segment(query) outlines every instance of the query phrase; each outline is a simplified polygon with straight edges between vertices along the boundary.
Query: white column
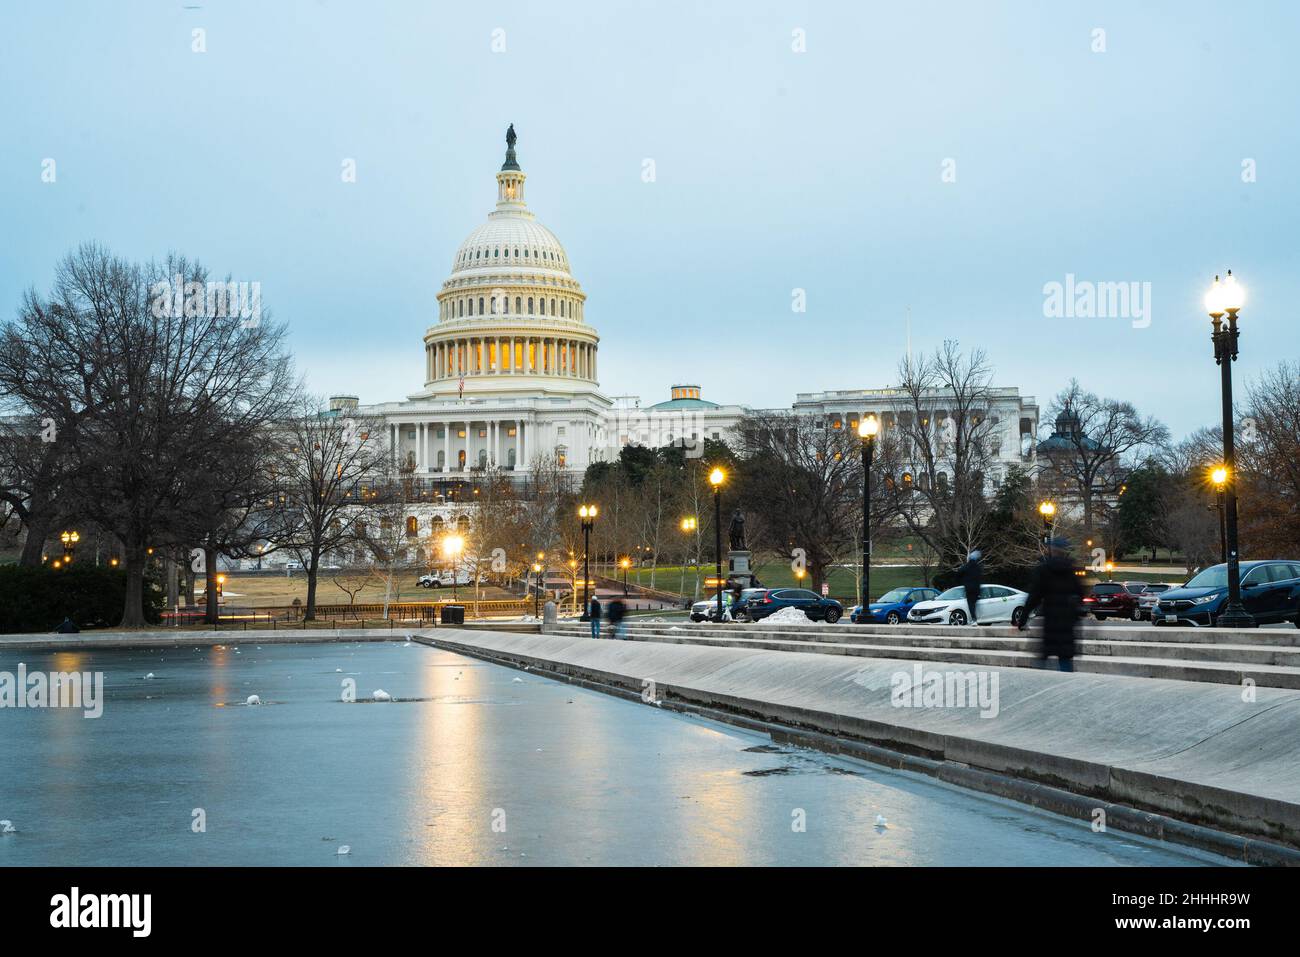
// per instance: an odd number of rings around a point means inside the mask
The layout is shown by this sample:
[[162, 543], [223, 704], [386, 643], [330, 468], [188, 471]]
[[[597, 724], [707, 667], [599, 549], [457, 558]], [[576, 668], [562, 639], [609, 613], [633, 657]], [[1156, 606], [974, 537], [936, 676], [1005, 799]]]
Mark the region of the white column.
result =
[[452, 468], [451, 451], [451, 426], [450, 422], [443, 422], [444, 436], [444, 472], [450, 472]]
[[497, 436], [496, 425], [496, 421], [493, 420], [488, 423], [489, 443], [489, 448], [488, 459], [489, 465], [494, 465], [497, 459], [497, 451], [496, 440]]
[[416, 448], [415, 452], [416, 458], [416, 465], [417, 471], [423, 470], [424, 462], [424, 426], [422, 422], [417, 425]]
[[527, 439], [525, 428], [525, 423], [522, 419], [519, 421], [518, 432], [520, 450], [519, 459], [522, 461], [520, 467], [526, 470], [528, 466]]

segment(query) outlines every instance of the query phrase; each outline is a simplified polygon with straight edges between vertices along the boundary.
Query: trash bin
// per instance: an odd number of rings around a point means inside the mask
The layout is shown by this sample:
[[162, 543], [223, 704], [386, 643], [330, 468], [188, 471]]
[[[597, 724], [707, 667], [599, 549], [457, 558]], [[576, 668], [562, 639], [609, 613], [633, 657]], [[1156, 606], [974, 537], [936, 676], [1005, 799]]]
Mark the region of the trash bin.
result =
[[440, 623], [444, 625], [463, 625], [465, 618], [465, 607], [460, 605], [442, 605], [440, 612]]

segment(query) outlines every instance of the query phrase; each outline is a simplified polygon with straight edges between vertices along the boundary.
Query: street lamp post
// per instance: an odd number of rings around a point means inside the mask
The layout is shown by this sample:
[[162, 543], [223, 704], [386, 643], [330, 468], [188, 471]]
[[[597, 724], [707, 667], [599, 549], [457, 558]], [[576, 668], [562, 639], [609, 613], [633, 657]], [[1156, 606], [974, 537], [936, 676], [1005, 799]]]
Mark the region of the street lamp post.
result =
[[[693, 559], [695, 570], [695, 579], [694, 600], [699, 600], [700, 583], [699, 578], [699, 561], [698, 546], [692, 552], [690, 536], [696, 532], [698, 526], [697, 517], [689, 516], [682, 519], [681, 524], [681, 529], [687, 536], [687, 559]], [[683, 571], [683, 592], [684, 590], [684, 581], [685, 565]]]
[[590, 536], [598, 510], [597, 505], [580, 505], [579, 516], [584, 538], [583, 570], [584, 574], [583, 601], [583, 610], [580, 620], [585, 621], [590, 621], [590, 608], [589, 587], [590, 583], [589, 566], [589, 546]]
[[1231, 365], [1238, 355], [1238, 340], [1237, 315], [1244, 302], [1244, 291], [1229, 269], [1223, 283], [1217, 276], [1205, 299], [1206, 309], [1212, 321], [1212, 338], [1216, 362], [1221, 368], [1221, 383], [1224, 481], [1223, 485], [1228, 591], [1228, 601], [1215, 623], [1225, 627], [1255, 627], [1257, 623], [1244, 607], [1241, 598], [1239, 554]]
[[78, 531], [63, 531], [60, 537], [63, 548], [63, 562], [65, 565], [71, 563], [73, 559], [75, 550], [80, 537]]
[[1214, 469], [1210, 475], [1216, 491], [1216, 508], [1218, 512], [1218, 519], [1220, 535], [1220, 541], [1221, 563], [1227, 564], [1227, 555], [1225, 521], [1225, 505], [1224, 501], [1225, 487], [1227, 480], [1227, 469], [1221, 466]]
[[720, 468], [714, 468], [709, 475], [709, 481], [713, 489], [715, 509], [715, 540], [716, 584], [718, 589], [716, 601], [716, 610], [717, 620], [720, 624], [723, 619], [723, 609], [721, 563], [721, 518], [720, 495], [721, 487], [725, 479], [725, 472]]
[[629, 568], [631, 563], [629, 557], [625, 557], [620, 560], [620, 563], [623, 574], [623, 593], [624, 597], [628, 597], [628, 581], [627, 577]]
[[1039, 506], [1039, 511], [1043, 518], [1044, 532], [1044, 542], [1048, 557], [1052, 557], [1052, 529], [1056, 508], [1055, 504], [1049, 501], [1043, 501]]
[[453, 585], [453, 605], [457, 600], [457, 586], [459, 574], [459, 564], [458, 557], [463, 546], [463, 539], [457, 535], [448, 535], [443, 541], [444, 556], [448, 558], [451, 564], [451, 569]]
[[864, 474], [863, 483], [862, 563], [861, 586], [861, 603], [864, 610], [870, 605], [870, 573], [871, 551], [870, 518], [870, 482], [875, 438], [879, 431], [879, 422], [874, 414], [865, 417], [860, 421], [858, 429], [862, 444], [862, 458]]
[[532, 567], [535, 575], [535, 609], [534, 618], [540, 617], [539, 610], [540, 597], [542, 582], [542, 575], [543, 567], [539, 562], [535, 562]]

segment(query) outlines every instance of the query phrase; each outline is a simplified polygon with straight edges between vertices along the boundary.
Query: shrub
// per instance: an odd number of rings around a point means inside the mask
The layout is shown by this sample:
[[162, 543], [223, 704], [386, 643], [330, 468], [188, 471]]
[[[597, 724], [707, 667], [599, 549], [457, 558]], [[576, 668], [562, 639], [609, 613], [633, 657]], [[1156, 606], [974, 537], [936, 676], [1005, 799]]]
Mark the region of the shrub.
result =
[[[51, 632], [68, 616], [82, 629], [105, 627], [117, 624], [121, 619], [125, 600], [126, 576], [124, 569], [74, 563], [58, 570], [48, 566], [30, 567], [11, 565], [0, 567], [0, 633]], [[146, 577], [144, 595], [145, 619], [153, 624], [159, 621], [163, 604], [163, 594], [157, 582]]]

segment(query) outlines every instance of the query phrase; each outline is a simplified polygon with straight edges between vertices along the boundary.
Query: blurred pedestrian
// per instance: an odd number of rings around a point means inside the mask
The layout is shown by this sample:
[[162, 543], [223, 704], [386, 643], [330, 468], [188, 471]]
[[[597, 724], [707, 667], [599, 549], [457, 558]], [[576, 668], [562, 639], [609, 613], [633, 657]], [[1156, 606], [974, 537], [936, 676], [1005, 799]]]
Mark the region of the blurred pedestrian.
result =
[[599, 601], [595, 594], [593, 594], [588, 607], [588, 611], [591, 627], [591, 635], [593, 639], [601, 639], [601, 615], [602, 609]]
[[1050, 551], [1037, 566], [1019, 627], [1025, 631], [1030, 615], [1041, 606], [1043, 622], [1039, 656], [1039, 667], [1045, 667], [1049, 657], [1057, 657], [1059, 671], [1072, 672], [1076, 638], [1076, 626], [1080, 617], [1084, 592], [1081, 577], [1069, 553], [1071, 546], [1067, 540], [1056, 538], [1049, 540]]
[[624, 637], [623, 630], [623, 622], [626, 612], [626, 607], [623, 601], [616, 597], [609, 602], [607, 614], [612, 639], [620, 639]]
[[967, 561], [958, 571], [958, 579], [965, 592], [969, 624], [973, 626], [978, 625], [977, 612], [977, 604], [982, 582], [983, 574], [981, 561], [982, 553], [978, 550], [974, 550], [969, 553]]

